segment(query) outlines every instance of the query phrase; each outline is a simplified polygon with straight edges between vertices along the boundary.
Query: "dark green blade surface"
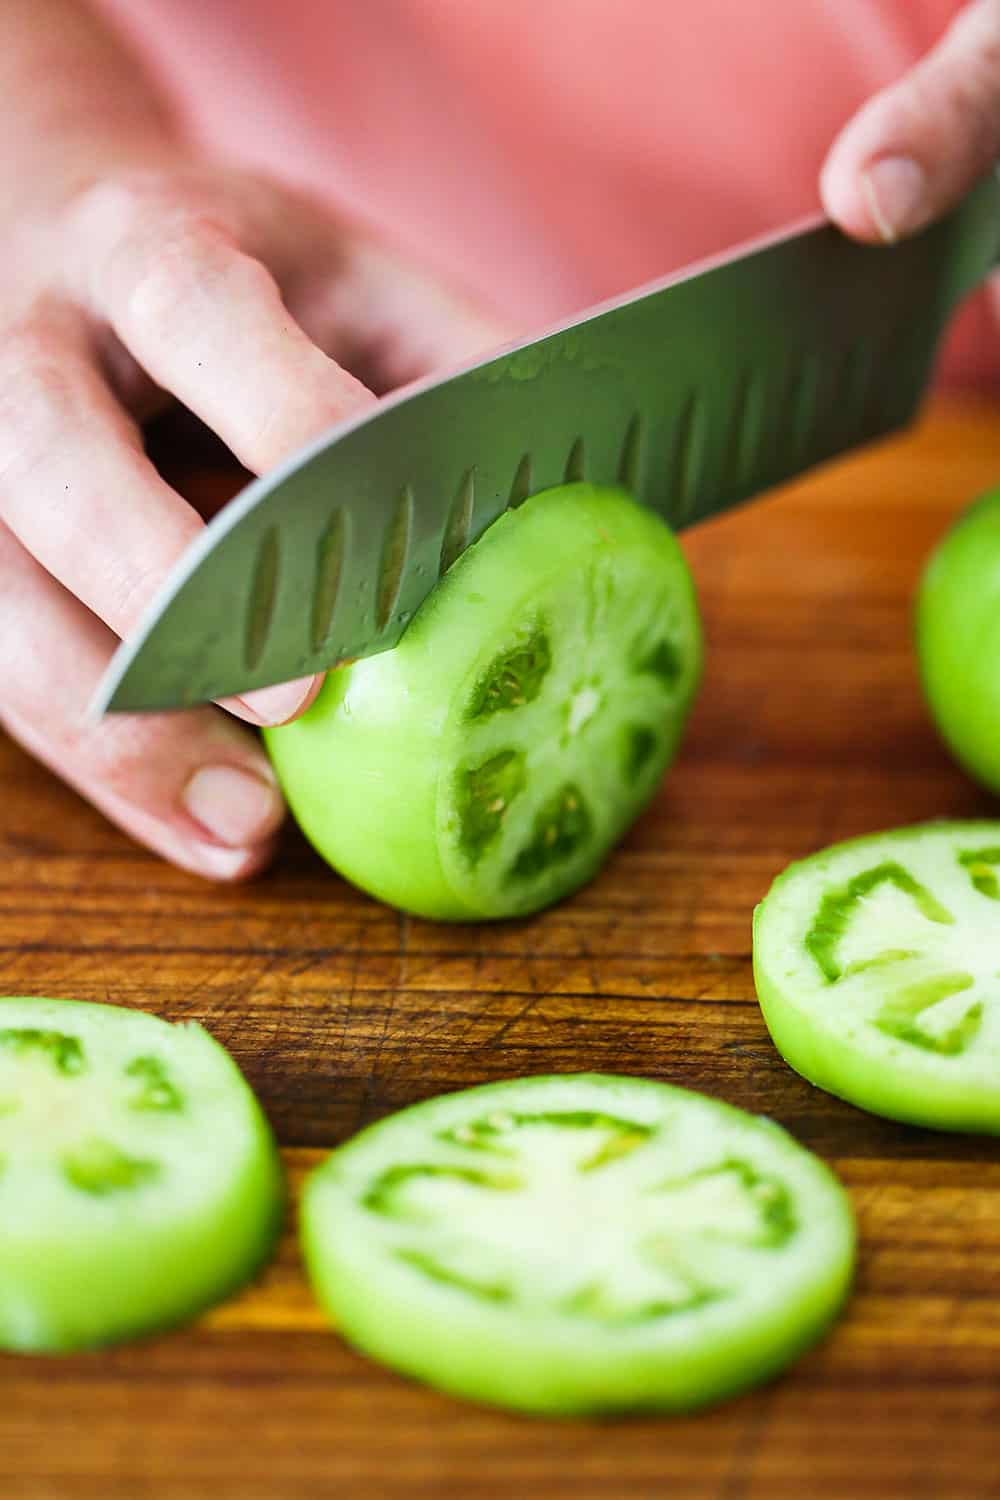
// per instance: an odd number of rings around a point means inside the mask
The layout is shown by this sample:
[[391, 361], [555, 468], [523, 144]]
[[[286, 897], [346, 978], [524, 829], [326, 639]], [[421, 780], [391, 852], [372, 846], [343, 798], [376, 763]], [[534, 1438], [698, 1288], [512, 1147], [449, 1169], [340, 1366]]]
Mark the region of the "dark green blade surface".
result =
[[678, 529], [725, 510], [822, 461], [901, 426], [913, 415], [927, 381], [940, 335], [956, 302], [992, 266], [1000, 246], [1000, 187], [991, 176], [952, 215], [916, 239], [888, 250], [863, 247], [816, 223], [606, 305], [588, 317], [456, 374], [388, 399], [363, 419], [344, 424], [248, 488], [210, 524], [165, 584], [133, 637], [118, 650], [95, 700], [95, 711], [178, 708], [262, 687], [391, 647], [444, 568], [508, 506], [567, 478], [624, 483]]

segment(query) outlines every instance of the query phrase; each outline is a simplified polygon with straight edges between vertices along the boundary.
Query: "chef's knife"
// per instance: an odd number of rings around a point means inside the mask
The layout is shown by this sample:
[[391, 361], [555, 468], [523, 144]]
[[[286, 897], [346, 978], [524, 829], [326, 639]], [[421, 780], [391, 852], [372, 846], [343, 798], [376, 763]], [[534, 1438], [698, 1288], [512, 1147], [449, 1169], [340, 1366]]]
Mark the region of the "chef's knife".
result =
[[1000, 253], [1000, 181], [991, 175], [951, 215], [916, 238], [888, 249], [858, 245], [818, 219], [674, 275], [458, 372], [411, 386], [330, 432], [248, 487], [212, 521], [174, 569], [131, 638], [120, 647], [98, 691], [94, 711], [177, 708], [270, 685], [390, 648], [443, 571], [504, 509], [555, 483], [576, 479], [623, 483], [677, 529], [719, 513], [834, 455], [896, 429], [912, 417], [928, 379], [937, 345], [955, 304], [989, 271]]

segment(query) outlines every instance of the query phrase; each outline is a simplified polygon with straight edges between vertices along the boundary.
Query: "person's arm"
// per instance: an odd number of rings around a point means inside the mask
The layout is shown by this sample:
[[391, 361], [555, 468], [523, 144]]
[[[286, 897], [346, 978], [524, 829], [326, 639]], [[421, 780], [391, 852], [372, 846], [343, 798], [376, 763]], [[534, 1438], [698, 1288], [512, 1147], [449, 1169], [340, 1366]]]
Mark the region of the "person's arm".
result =
[[[242, 877], [266, 861], [283, 806], [259, 743], [231, 716], [208, 707], [184, 715], [113, 717], [95, 727], [85, 709], [118, 640], [133, 627], [155, 590], [203, 524], [195, 511], [159, 477], [144, 455], [137, 419], [175, 396], [213, 428], [248, 468], [259, 473], [336, 420], [374, 399], [369, 389], [332, 358], [349, 359], [378, 386], [388, 386], [501, 341], [502, 331], [464, 301], [336, 220], [328, 210], [271, 182], [199, 159], [181, 137], [137, 59], [80, 0], [6, 0], [0, 9], [0, 82], [5, 124], [0, 139], [0, 638], [0, 724], [137, 838], [184, 867], [218, 878]], [[306, 681], [265, 690], [227, 707], [253, 724], [283, 722], [303, 710], [319, 683]]]
[[1000, 157], [1000, 0], [978, 0], [961, 11], [939, 44], [901, 80], [870, 99], [844, 129], [832, 147], [821, 173], [821, 192], [827, 213], [849, 234], [863, 240], [889, 242], [913, 233], [945, 213]]

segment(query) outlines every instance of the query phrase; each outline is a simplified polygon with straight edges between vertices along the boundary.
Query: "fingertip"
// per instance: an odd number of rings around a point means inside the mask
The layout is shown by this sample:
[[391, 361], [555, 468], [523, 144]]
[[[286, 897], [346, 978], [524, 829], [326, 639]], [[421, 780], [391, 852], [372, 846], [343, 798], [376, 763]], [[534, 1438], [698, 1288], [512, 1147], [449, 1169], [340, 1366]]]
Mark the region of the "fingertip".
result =
[[180, 824], [149, 816], [142, 809], [114, 804], [115, 799], [92, 795], [95, 804], [114, 817], [125, 833], [177, 868], [185, 872], [216, 883], [233, 884], [249, 880], [266, 868], [272, 861], [278, 845], [277, 835], [269, 835], [241, 846], [229, 847], [204, 836], [186, 820]]
[[307, 712], [318, 696], [325, 681], [325, 673], [313, 675], [306, 693], [292, 719], [297, 719]]
[[872, 212], [872, 205], [862, 183], [862, 174], [845, 161], [842, 153], [834, 147], [824, 164], [820, 174], [819, 185], [823, 209], [832, 222], [848, 236], [866, 243], [885, 243], [882, 231]]
[[276, 840], [272, 838], [259, 845], [243, 849], [226, 849], [216, 845], [196, 843], [189, 845], [189, 857], [183, 865], [191, 872], [218, 883], [235, 884], [246, 882], [261, 872], [272, 862], [277, 845]]
[[185, 814], [204, 837], [231, 850], [244, 850], [258, 845], [274, 835], [284, 819], [284, 802], [269, 764], [262, 759], [260, 765], [214, 764], [202, 765], [189, 777], [181, 792], [181, 804]]
[[145, 837], [152, 851], [185, 872], [219, 884], [238, 884], [246, 882], [263, 871], [272, 862], [277, 846], [277, 839], [271, 838], [247, 848], [232, 849], [211, 843], [173, 837], [169, 834], [164, 837]]
[[327, 679], [327, 672], [316, 672], [296, 712], [294, 718], [299, 718], [316, 702], [322, 689], [322, 685]]
[[1000, 2], [963, 5], [937, 45], [901, 78], [870, 98], [844, 127], [832, 147], [820, 175], [820, 191], [827, 214], [851, 237], [870, 242], [891, 243], [918, 232], [956, 205], [1000, 154]]
[[223, 700], [221, 705], [238, 717], [258, 727], [276, 727], [292, 721], [305, 712], [315, 699], [323, 683], [322, 674], [297, 679]]
[[924, 227], [932, 216], [927, 175], [920, 163], [910, 155], [891, 154], [848, 169], [835, 162], [821, 174], [820, 186], [824, 207], [830, 218], [848, 235], [863, 242], [890, 245]]
[[116, 820], [124, 831], [178, 868], [213, 882], [236, 883], [251, 879], [271, 862], [277, 845], [278, 831], [285, 815], [284, 804], [267, 760], [256, 758], [239, 766], [204, 766], [194, 772], [181, 791], [173, 813], [153, 813], [102, 790], [87, 792], [96, 805]]

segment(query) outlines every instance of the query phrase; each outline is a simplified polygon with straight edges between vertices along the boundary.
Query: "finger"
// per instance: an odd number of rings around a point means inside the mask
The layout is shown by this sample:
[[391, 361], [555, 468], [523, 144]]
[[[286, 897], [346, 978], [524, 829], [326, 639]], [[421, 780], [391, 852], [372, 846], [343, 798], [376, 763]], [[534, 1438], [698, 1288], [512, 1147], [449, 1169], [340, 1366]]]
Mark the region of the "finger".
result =
[[116, 643], [108, 630], [30, 557], [7, 529], [0, 525], [0, 638], [4, 645], [4, 677], [0, 720], [15, 738], [127, 832], [179, 866], [211, 878], [229, 880], [248, 876], [269, 860], [283, 811], [281, 797], [266, 758], [253, 736], [217, 710], [206, 708], [180, 715], [112, 717], [95, 726], [87, 720], [87, 704]]
[[81, 248], [80, 289], [93, 313], [108, 321], [123, 344], [157, 384], [172, 392], [214, 430], [248, 469], [259, 474], [334, 423], [373, 402], [373, 394], [314, 345], [287, 311], [274, 278], [262, 263], [239, 250], [227, 231], [169, 189], [132, 182], [102, 185], [86, 196], [77, 209]]
[[289, 302], [314, 338], [360, 375], [374, 390], [384, 391], [487, 353], [524, 332], [479, 305], [473, 298], [387, 248], [367, 240], [357, 240], [343, 258], [337, 276], [312, 275], [291, 281]]
[[314, 701], [323, 685], [324, 674], [294, 679], [273, 686], [218, 700], [219, 706], [257, 727], [275, 727], [288, 723], [304, 714]]
[[485, 353], [527, 331], [488, 308], [470, 292], [377, 238], [369, 226], [347, 221], [323, 200], [286, 189], [255, 173], [242, 173], [236, 180], [238, 191], [227, 195], [223, 209], [227, 224], [238, 226], [239, 243], [274, 272], [290, 311], [312, 340], [375, 390], [382, 391]]
[[1000, 0], [978, 0], [960, 13], [938, 46], [905, 77], [870, 100], [843, 131], [831, 149], [821, 173], [820, 185], [826, 211], [846, 232], [862, 240], [891, 242], [918, 230], [951, 208], [1000, 155]]
[[90, 359], [81, 328], [53, 318], [16, 331], [0, 345], [0, 517], [36, 559], [120, 637], [132, 630], [157, 585], [203, 528], [196, 512], [158, 476], [144, 454], [139, 430], [116, 403]]
[[115, 398], [137, 422], [144, 425], [169, 407], [172, 403], [169, 394], [156, 385], [109, 330], [104, 330], [97, 337], [96, 350], [98, 366]]
[[[203, 528], [201, 518], [158, 474], [143, 452], [140, 431], [115, 401], [93, 364], [81, 329], [60, 316], [10, 335], [0, 348], [0, 517], [31, 555], [119, 637], [129, 635], [170, 569]], [[233, 702], [232, 709], [255, 724], [283, 722], [300, 712], [315, 687], [311, 677]]]

